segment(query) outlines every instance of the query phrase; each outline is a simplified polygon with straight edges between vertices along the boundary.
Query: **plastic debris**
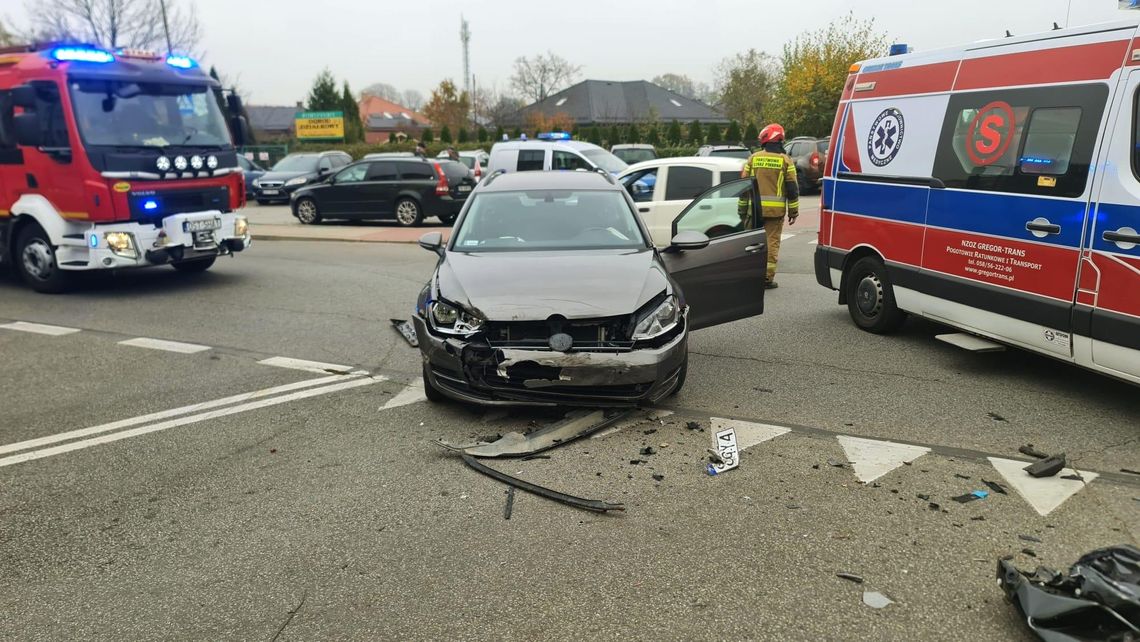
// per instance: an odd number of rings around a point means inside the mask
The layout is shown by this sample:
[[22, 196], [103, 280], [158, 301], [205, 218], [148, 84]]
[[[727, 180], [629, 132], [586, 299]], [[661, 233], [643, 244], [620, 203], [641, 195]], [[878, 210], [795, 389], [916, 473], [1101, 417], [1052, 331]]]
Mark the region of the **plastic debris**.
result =
[[1128, 544], [1095, 550], [1084, 555], [1065, 574], [1040, 566], [1031, 574], [1020, 571], [1007, 560], [999, 561], [997, 571], [999, 582], [1008, 599], [1017, 607], [1028, 627], [1042, 639], [1052, 642], [1075, 642], [1089, 640], [1127, 640], [1140, 638], [1140, 550]]
[[1008, 420], [999, 414], [992, 412], [987, 412], [987, 416], [996, 422], [1008, 422]]
[[1000, 494], [1004, 495], [1008, 494], [1004, 486], [996, 482], [981, 479], [982, 482], [994, 492]]
[[1028, 444], [1018, 448], [1018, 452], [1027, 456], [1039, 459], [1044, 459], [1048, 457], [1048, 455], [1039, 451], [1034, 448], [1033, 444]]
[[694, 421], [686, 421], [686, 429], [693, 431], [703, 431], [703, 427], [701, 426], [700, 422]]
[[951, 498], [958, 503], [965, 503], [986, 498], [990, 494], [986, 491], [976, 490], [969, 493]]
[[516, 478], [487, 466], [470, 455], [463, 453], [461, 457], [467, 466], [481, 473], [515, 488], [575, 507], [596, 512], [619, 511], [625, 511], [623, 504], [581, 498], [556, 491]]
[[937, 511], [941, 509], [941, 507], [938, 503], [932, 502], [928, 503], [928, 508], [933, 511]]
[[650, 456], [655, 454], [656, 450], [651, 446], [646, 446], [640, 450], [640, 455]]
[[844, 572], [837, 572], [836, 576], [843, 579], [851, 581], [857, 584], [861, 584], [864, 582], [864, 578], [858, 575], [850, 573]]
[[836, 460], [829, 459], [827, 462], [830, 466], [834, 467], [843, 468], [847, 466], [847, 462], [843, 462]]
[[653, 428], [645, 430], [641, 432], [645, 435], [649, 435], [653, 434], [657, 432], [657, 428]]
[[439, 439], [435, 443], [447, 449], [478, 457], [492, 458], [503, 457], [520, 457], [537, 454], [592, 434], [610, 426], [632, 414], [633, 410], [611, 411], [574, 410], [566, 414], [562, 420], [528, 433], [510, 432], [489, 443], [484, 442], [466, 445], [454, 445]]
[[1017, 535], [1021, 540], [1031, 542], [1038, 543], [1042, 543], [1042, 540], [1034, 536], [1022, 534]]
[[1028, 556], [1036, 558], [1037, 557], [1036, 553], [1033, 549], [1029, 548], [1023, 548], [1020, 552]]
[[1079, 481], [1083, 482], [1086, 480], [1078, 473], [1073, 474], [1060, 476], [1060, 479]]
[[506, 504], [504, 512], [504, 520], [510, 520], [513, 511], [513, 507], [515, 496], [515, 486], [508, 487], [507, 494]]
[[737, 467], [740, 462], [735, 428], [727, 428], [713, 434], [713, 446], [716, 458], [720, 461], [706, 464], [706, 472], [710, 475], [717, 475]]
[[1136, 475], [1140, 475], [1140, 471], [1130, 469], [1126, 468], [1121, 468], [1119, 472]]
[[895, 602], [880, 592], [870, 591], [865, 591], [862, 597], [863, 603], [872, 608], [882, 609]]
[[1064, 452], [1059, 454], [1050, 456], [1026, 467], [1024, 470], [1031, 476], [1037, 478], [1051, 477], [1058, 474], [1064, 468], [1066, 461]]
[[970, 480], [971, 478], [970, 476], [957, 473], [955, 473], [954, 477], [965, 480]]
[[418, 338], [414, 327], [410, 320], [390, 319], [393, 328], [409, 343], [411, 347], [418, 347]]
[[652, 475], [652, 477], [655, 481], [660, 482], [664, 480], [665, 476], [665, 475], [658, 473]]
[[916, 494], [916, 497], [921, 500], [925, 501], [929, 501], [930, 499], [930, 495], [926, 494], [918, 493], [920, 494]]

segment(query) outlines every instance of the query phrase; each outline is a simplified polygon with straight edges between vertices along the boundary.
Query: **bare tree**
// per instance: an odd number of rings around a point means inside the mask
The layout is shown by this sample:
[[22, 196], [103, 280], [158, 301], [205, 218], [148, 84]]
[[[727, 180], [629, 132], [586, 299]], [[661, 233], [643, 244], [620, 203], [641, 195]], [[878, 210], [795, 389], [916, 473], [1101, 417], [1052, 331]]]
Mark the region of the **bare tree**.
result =
[[581, 67], [573, 64], [550, 51], [545, 54], [537, 54], [531, 58], [519, 57], [514, 64], [514, 73], [510, 78], [511, 87], [517, 94], [535, 102], [540, 101], [571, 84], [579, 75]]
[[3, 22], [0, 22], [0, 46], [8, 46], [16, 44], [16, 35], [7, 28]]
[[401, 96], [401, 99], [397, 101], [404, 106], [414, 111], [419, 111], [424, 107], [425, 103], [424, 95], [419, 91], [414, 89], [404, 90]]
[[367, 86], [361, 91], [361, 95], [369, 95], [395, 102], [400, 102], [402, 96], [400, 91], [390, 84], [389, 83], [374, 83]]
[[[31, 31], [36, 37], [86, 42], [112, 49], [122, 47], [166, 51], [168, 42], [162, 19], [162, 6], [159, 0], [27, 0], [26, 5], [28, 14], [32, 16]], [[192, 4], [183, 6], [176, 0], [166, 0], [166, 21], [169, 27], [169, 49], [184, 52], [194, 51], [201, 39], [201, 28]]]
[[652, 83], [674, 92], [688, 98], [696, 100], [706, 100], [710, 93], [710, 88], [706, 83], [695, 81], [683, 74], [667, 73], [653, 77]]

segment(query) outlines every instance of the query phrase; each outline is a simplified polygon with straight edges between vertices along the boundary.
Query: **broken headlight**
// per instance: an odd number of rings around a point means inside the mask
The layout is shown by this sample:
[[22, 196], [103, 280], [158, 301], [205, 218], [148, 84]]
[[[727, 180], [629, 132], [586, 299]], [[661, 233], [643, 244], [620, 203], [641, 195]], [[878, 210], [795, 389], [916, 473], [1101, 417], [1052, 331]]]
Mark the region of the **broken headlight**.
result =
[[634, 330], [632, 340], [646, 340], [660, 336], [675, 328], [680, 319], [680, 309], [675, 296], [669, 295], [655, 308], [638, 322]]
[[442, 301], [431, 302], [430, 313], [431, 326], [436, 330], [445, 334], [468, 335], [477, 332], [482, 329], [484, 321], [477, 316], [469, 313], [461, 308]]

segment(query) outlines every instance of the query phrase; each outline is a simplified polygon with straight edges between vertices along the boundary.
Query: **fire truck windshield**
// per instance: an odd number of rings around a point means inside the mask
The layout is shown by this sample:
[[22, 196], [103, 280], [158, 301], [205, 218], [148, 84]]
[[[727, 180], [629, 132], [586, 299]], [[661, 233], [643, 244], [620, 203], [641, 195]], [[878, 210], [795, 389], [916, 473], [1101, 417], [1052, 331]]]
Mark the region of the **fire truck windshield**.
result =
[[75, 114], [83, 140], [87, 146], [155, 147], [184, 146], [229, 147], [231, 142], [223, 114], [210, 88], [205, 85], [146, 83], [120, 81], [71, 79], [70, 85]]

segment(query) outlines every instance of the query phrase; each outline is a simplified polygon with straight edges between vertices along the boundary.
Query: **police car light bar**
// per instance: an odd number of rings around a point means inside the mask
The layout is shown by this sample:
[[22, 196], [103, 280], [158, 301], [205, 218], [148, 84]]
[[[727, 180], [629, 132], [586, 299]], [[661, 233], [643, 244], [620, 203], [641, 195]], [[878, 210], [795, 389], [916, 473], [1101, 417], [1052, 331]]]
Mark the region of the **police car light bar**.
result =
[[552, 141], [561, 140], [571, 140], [571, 134], [567, 132], [544, 132], [538, 134], [537, 137], [540, 140]]
[[901, 55], [909, 53], [912, 51], [909, 45], [901, 43], [891, 44], [889, 51], [889, 56]]
[[112, 54], [104, 50], [88, 47], [60, 47], [52, 50], [50, 54], [53, 59], [63, 62], [85, 62], [102, 64], [111, 62], [115, 59]]
[[197, 66], [197, 62], [194, 60], [186, 56], [174, 55], [168, 55], [166, 58], [166, 63], [170, 66], [182, 69], [190, 69]]

